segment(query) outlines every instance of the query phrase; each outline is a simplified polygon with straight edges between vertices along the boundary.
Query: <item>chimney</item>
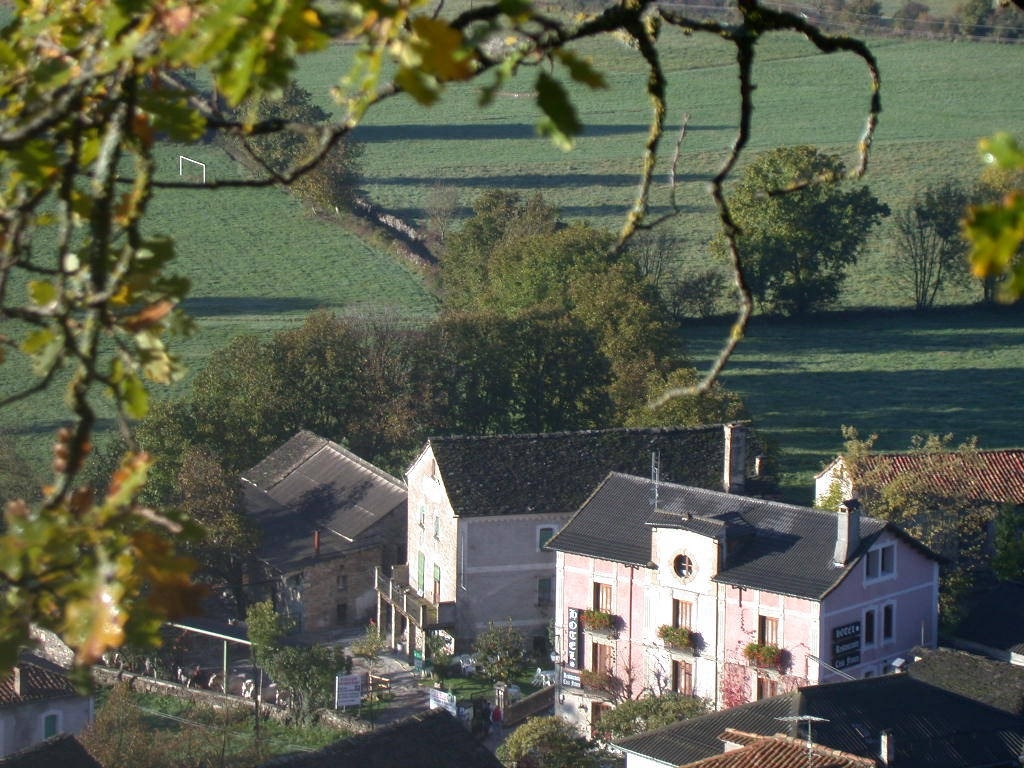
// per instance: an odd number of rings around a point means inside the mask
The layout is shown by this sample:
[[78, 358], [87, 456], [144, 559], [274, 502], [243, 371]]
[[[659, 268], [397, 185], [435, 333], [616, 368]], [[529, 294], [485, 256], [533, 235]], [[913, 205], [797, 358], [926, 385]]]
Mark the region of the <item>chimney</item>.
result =
[[892, 730], [883, 730], [880, 734], [880, 742], [879, 759], [882, 765], [887, 766], [893, 765], [895, 760], [895, 753], [893, 735]]
[[13, 688], [16, 696], [21, 697], [23, 692], [22, 675], [22, 671], [19, 666], [15, 665], [12, 670], [13, 680]]
[[314, 555], [318, 556], [320, 552], [320, 534], [319, 530], [315, 530], [313, 536], [313, 541]]
[[731, 423], [724, 425], [724, 457], [723, 490], [728, 493], [743, 493], [745, 484], [747, 443], [747, 427], [741, 424]]
[[839, 566], [845, 565], [859, 546], [860, 508], [858, 500], [852, 499], [841, 503], [837, 516], [837, 535], [834, 553], [834, 565]]

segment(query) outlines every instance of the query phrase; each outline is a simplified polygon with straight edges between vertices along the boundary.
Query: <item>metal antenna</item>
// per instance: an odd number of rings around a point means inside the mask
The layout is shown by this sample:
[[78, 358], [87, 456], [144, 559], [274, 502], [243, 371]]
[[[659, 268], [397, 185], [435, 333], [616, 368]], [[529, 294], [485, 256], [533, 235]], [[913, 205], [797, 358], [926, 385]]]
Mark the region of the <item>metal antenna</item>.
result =
[[656, 511], [658, 505], [659, 495], [660, 465], [660, 452], [656, 451], [651, 451], [651, 470], [652, 492], [652, 502], [653, 507]]
[[774, 718], [780, 721], [789, 722], [806, 722], [807, 726], [807, 749], [808, 765], [810, 765], [813, 747], [812, 732], [812, 722], [829, 722], [829, 719], [811, 715], [796, 715], [794, 716], [786, 716]]

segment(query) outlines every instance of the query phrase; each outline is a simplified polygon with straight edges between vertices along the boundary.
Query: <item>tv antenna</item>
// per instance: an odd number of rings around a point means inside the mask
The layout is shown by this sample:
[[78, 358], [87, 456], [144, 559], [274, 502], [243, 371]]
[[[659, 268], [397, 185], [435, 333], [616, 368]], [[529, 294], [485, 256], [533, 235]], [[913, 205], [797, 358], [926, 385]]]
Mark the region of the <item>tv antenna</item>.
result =
[[793, 723], [794, 722], [805, 722], [807, 729], [807, 746], [808, 766], [811, 760], [813, 747], [812, 732], [812, 723], [825, 723], [830, 722], [829, 719], [811, 715], [795, 715], [793, 716], [784, 716], [775, 718], [776, 720]]
[[660, 468], [660, 451], [651, 451], [651, 471], [652, 493], [652, 507], [656, 510], [658, 506], [659, 494]]

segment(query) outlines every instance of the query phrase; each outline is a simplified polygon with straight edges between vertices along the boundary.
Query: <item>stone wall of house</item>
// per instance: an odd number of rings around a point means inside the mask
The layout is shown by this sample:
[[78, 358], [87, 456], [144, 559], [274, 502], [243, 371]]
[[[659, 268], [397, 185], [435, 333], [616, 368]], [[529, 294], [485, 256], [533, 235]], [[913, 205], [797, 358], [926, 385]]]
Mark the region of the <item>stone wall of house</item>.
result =
[[326, 559], [306, 567], [303, 572], [302, 603], [302, 632], [314, 632], [342, 626], [361, 626], [375, 616], [376, 602], [374, 587], [374, 568], [382, 563], [382, 547], [374, 546], [345, 556]]

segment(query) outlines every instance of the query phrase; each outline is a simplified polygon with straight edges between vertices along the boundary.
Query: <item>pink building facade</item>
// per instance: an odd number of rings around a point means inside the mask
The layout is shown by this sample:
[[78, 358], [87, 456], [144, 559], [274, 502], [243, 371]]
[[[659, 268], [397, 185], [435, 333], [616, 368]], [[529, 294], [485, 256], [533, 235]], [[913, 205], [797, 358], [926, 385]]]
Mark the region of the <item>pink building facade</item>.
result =
[[672, 692], [703, 698], [719, 709], [793, 690], [798, 686], [887, 673], [916, 645], [933, 646], [937, 638], [938, 565], [935, 556], [901, 531], [881, 521], [861, 517], [854, 508], [835, 513], [668, 484], [654, 488], [648, 479], [612, 474], [548, 544], [556, 553], [555, 638], [560, 677], [555, 712], [590, 733], [604, 710], [623, 700]]

